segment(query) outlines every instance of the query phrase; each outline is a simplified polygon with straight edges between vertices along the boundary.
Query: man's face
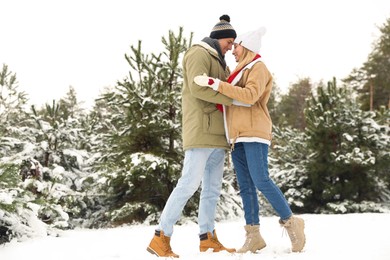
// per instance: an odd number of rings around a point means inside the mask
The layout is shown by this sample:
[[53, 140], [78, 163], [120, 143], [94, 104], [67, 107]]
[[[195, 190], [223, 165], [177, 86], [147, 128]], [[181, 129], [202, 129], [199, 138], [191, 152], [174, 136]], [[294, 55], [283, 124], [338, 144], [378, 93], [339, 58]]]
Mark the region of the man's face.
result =
[[221, 49], [223, 55], [225, 55], [227, 51], [232, 50], [234, 39], [235, 38], [221, 38], [223, 39], [218, 39]]

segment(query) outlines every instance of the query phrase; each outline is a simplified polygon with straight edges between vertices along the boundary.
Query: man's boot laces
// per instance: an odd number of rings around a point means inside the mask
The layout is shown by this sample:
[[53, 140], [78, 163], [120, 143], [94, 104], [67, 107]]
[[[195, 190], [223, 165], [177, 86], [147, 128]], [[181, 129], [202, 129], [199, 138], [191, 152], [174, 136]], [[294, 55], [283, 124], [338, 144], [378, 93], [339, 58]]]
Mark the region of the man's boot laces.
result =
[[167, 251], [169, 253], [173, 253], [173, 252], [170, 245], [169, 240], [169, 238], [165, 237], [164, 236], [162, 240], [163, 240], [164, 251]]

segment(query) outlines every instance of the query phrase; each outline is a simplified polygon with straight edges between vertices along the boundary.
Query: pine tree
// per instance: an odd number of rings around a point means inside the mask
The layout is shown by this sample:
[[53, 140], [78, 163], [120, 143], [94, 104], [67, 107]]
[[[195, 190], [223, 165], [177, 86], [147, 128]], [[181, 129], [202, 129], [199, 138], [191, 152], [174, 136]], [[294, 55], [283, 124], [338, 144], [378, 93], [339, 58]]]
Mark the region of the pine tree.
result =
[[16, 91], [16, 76], [11, 73], [4, 67], [1, 75], [2, 105], [5, 109], [2, 115], [2, 135], [0, 141], [0, 192], [9, 195], [7, 203], [0, 202], [0, 229], [2, 233], [1, 241], [6, 241], [12, 238], [19, 239], [26, 236], [30, 237], [36, 235], [31, 225], [42, 225], [42, 229], [47, 229], [48, 233], [53, 232], [53, 228], [68, 228], [72, 226], [75, 220], [83, 217], [90, 212], [86, 207], [91, 207], [88, 197], [84, 195], [83, 179], [89, 174], [86, 168], [89, 155], [86, 151], [80, 149], [80, 143], [86, 140], [80, 121], [82, 117], [82, 113], [76, 113], [76, 103], [58, 102], [53, 101], [52, 106], [48, 104], [44, 108], [37, 110], [34, 105], [29, 112], [25, 106], [25, 94]]
[[[374, 120], [373, 113], [361, 111], [353, 97], [353, 93], [345, 86], [337, 88], [335, 79], [326, 86], [320, 86], [317, 90], [317, 94], [312, 96], [308, 103], [305, 113], [308, 125], [306, 133], [308, 137], [307, 146], [309, 159], [306, 166], [308, 177], [306, 185], [312, 191], [311, 196], [307, 198], [305, 205], [309, 210], [314, 211], [324, 209], [339, 211], [335, 205], [343, 204], [342, 211], [364, 211], [366, 206], [358, 206], [366, 201], [380, 202], [380, 198], [384, 191], [379, 185], [382, 181], [377, 179], [376, 170], [376, 157], [378, 157], [378, 145], [388, 147], [388, 141], [378, 144], [377, 139], [382, 139], [384, 133], [388, 133], [388, 127], [378, 125]], [[386, 156], [379, 155], [382, 161], [386, 160]]]
[[305, 129], [306, 125], [304, 113], [305, 103], [306, 98], [310, 97], [312, 90], [312, 85], [309, 78], [304, 78], [295, 83], [289, 88], [289, 92], [281, 97], [281, 101], [278, 103], [277, 112], [279, 115], [277, 120], [274, 120], [275, 124], [279, 126], [284, 126], [284, 125], [293, 127], [302, 131]]
[[70, 86], [67, 93], [65, 97], [61, 98], [58, 103], [60, 108], [61, 116], [61, 117], [66, 119], [71, 118], [83, 117], [85, 114], [84, 108], [83, 110], [82, 106], [81, 108], [82, 102], [78, 102], [76, 90], [71, 86]]
[[0, 72], [0, 137], [8, 134], [10, 130], [8, 127], [17, 124], [21, 125], [21, 121], [23, 121], [25, 117], [25, 107], [28, 100], [25, 92], [18, 90], [19, 86], [17, 81], [16, 74], [9, 70], [7, 65], [3, 64], [3, 66]]
[[156, 221], [159, 216], [155, 215], [161, 211], [180, 174], [183, 155], [181, 143], [181, 102], [182, 72], [180, 61], [183, 54], [190, 45], [183, 36], [183, 30], [181, 27], [176, 35], [170, 30], [167, 38], [161, 37], [165, 49], [162, 53], [146, 55], [142, 53], [142, 42], [138, 41], [138, 47], [131, 46], [131, 54], [124, 55], [130, 67], [129, 75], [117, 84], [115, 89], [103, 94], [100, 100], [106, 102], [104, 110], [109, 112], [100, 111], [97, 115], [102, 117], [107, 131], [102, 137], [105, 143], [109, 145], [102, 155], [100, 170], [105, 171], [107, 180], [100, 188], [109, 194], [108, 203], [112, 206], [107, 215], [108, 220], [117, 224], [134, 221], [143, 221], [147, 216], [152, 221]]
[[381, 106], [390, 109], [390, 17], [380, 28], [381, 35], [378, 40], [374, 43], [372, 52], [369, 54], [368, 59], [359, 69], [354, 69], [348, 77], [343, 81], [350, 84], [355, 87], [359, 94], [359, 99], [361, 102], [363, 110], [379, 110]]
[[270, 97], [267, 105], [270, 115], [271, 118], [274, 124], [278, 122], [279, 122], [280, 115], [278, 107], [280, 105], [280, 101], [279, 98], [281, 94], [281, 91], [279, 87], [274, 80]]
[[307, 187], [305, 185], [308, 179], [308, 175], [306, 171], [306, 165], [308, 160], [307, 147], [307, 137], [305, 132], [291, 127], [281, 127], [273, 126], [273, 134], [272, 149], [270, 149], [269, 162], [270, 174], [275, 182], [279, 186], [289, 203], [293, 212], [299, 213], [303, 213], [307, 212], [306, 201], [311, 195], [311, 190]]
[[[11, 205], [7, 207], [6, 213], [7, 217], [7, 225], [11, 225], [10, 234], [14, 237], [33, 236], [35, 232], [27, 232], [27, 234], [20, 234], [22, 227], [26, 226], [25, 231], [31, 223], [40, 224], [50, 232], [57, 228], [69, 228], [93, 211], [94, 203], [86, 193], [86, 187], [84, 187], [84, 181], [90, 173], [88, 169], [92, 161], [87, 151], [82, 149], [83, 145], [88, 138], [82, 126], [83, 117], [82, 113], [76, 113], [77, 109], [76, 103], [57, 102], [53, 101], [52, 105], [46, 104], [42, 109], [37, 109], [33, 105], [30, 112], [24, 111], [25, 118], [14, 125], [8, 127], [7, 137], [1, 138], [1, 148], [6, 151], [0, 162], [0, 168], [7, 169], [6, 173], [0, 175], [0, 179], [4, 176], [13, 176], [15, 180], [20, 180], [17, 184], [8, 182], [6, 188], [14, 194]], [[64, 104], [63, 108], [59, 103]], [[65, 107], [66, 103], [70, 105]]]

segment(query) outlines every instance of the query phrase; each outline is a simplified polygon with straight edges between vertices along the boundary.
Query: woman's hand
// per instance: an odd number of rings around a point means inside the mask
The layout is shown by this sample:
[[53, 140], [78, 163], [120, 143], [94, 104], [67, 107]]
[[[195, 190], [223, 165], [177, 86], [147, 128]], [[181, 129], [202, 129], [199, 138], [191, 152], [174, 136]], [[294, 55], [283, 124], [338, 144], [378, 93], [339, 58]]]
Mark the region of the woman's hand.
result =
[[220, 83], [220, 80], [215, 78], [210, 77], [204, 74], [205, 75], [200, 75], [195, 77], [194, 80], [195, 83], [200, 86], [209, 87], [216, 91], [217, 91]]

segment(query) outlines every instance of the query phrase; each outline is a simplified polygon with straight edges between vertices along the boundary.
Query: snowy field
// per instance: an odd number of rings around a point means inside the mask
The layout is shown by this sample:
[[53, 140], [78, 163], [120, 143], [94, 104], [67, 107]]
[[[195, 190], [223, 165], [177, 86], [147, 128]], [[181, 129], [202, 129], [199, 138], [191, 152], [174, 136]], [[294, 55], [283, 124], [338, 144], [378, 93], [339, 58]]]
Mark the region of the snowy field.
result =
[[[325, 260], [336, 259], [371, 260], [390, 260], [390, 213], [377, 214], [371, 213], [363, 214], [329, 215], [315, 215], [309, 214], [301, 215], [306, 223], [306, 235], [307, 241], [304, 251], [300, 253], [290, 253], [290, 243], [287, 233], [279, 226], [277, 217], [261, 217], [261, 232], [267, 244], [266, 248], [255, 254], [250, 253], [244, 254], [231, 254], [224, 252], [214, 253], [208, 252], [200, 253], [198, 249], [199, 245], [198, 228], [196, 224], [192, 223], [176, 226], [171, 242], [172, 247], [174, 252], [180, 255], [180, 259], [207, 260], [237, 259], [244, 260], [256, 259], [260, 260], [273, 259]], [[110, 229], [92, 230], [78, 230], [64, 231], [57, 237], [52, 236], [35, 238], [20, 242], [12, 241], [0, 247], [0, 260], [19, 260], [23, 259], [42, 260], [137, 260], [159, 259], [157, 257], [148, 253], [146, 249], [154, 233], [155, 226], [139, 225], [134, 225]], [[217, 223], [216, 230], [220, 241], [227, 247], [239, 248], [243, 244], [245, 236], [243, 226], [243, 220], [235, 220], [221, 223]]]

